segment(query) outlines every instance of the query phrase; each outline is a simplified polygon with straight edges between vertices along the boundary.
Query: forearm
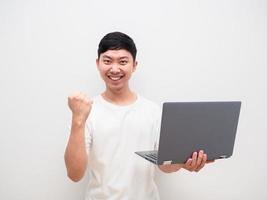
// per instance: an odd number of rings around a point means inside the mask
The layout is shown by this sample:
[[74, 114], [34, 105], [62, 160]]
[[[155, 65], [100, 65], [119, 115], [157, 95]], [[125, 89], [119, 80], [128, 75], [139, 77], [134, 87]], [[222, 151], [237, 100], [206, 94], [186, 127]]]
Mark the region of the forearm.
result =
[[84, 134], [85, 130], [85, 122], [83, 122], [73, 117], [72, 122], [71, 131], [68, 143], [66, 148], [65, 155], [65, 162], [67, 170], [68, 175], [71, 180], [75, 181], [75, 182], [80, 180], [83, 176], [86, 170], [88, 157], [86, 151], [85, 142], [85, 138]]
[[183, 164], [172, 164], [170, 165], [159, 165], [158, 167], [162, 172], [169, 173], [176, 172], [180, 170], [183, 166]]

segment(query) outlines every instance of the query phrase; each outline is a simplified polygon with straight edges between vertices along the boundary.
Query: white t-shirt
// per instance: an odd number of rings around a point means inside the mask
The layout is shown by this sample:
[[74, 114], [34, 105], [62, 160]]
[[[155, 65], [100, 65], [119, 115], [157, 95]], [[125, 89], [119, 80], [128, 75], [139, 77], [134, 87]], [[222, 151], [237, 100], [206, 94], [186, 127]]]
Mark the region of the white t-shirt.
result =
[[161, 112], [159, 106], [152, 102], [138, 95], [137, 99], [132, 105], [122, 106], [115, 105], [107, 101], [100, 95], [93, 99], [93, 104], [91, 112], [88, 119], [85, 134], [87, 151], [89, 156], [88, 168], [89, 176], [89, 181], [85, 200], [159, 200], [159, 196], [157, 187], [154, 181], [154, 171], [156, 166], [137, 155], [133, 152], [147, 150], [152, 150], [156, 148], [159, 134], [159, 128]]

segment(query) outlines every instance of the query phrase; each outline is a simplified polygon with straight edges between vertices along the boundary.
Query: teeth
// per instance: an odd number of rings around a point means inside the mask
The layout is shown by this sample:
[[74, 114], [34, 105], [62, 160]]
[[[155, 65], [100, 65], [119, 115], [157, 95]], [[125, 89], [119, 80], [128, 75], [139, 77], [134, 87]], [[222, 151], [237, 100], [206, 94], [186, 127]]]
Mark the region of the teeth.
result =
[[110, 79], [114, 80], [115, 81], [121, 79], [121, 77], [111, 77], [110, 75]]

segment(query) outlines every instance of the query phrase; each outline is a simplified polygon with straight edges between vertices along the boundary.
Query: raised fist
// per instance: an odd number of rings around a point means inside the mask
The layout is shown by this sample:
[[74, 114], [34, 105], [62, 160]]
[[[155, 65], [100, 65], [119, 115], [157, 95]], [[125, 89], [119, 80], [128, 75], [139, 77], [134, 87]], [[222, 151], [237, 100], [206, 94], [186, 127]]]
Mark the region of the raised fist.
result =
[[84, 94], [80, 92], [79, 93], [75, 93], [69, 96], [68, 99], [68, 105], [71, 111], [72, 111], [73, 117], [77, 119], [82, 120], [82, 122], [85, 122], [87, 119], [91, 110], [92, 105], [92, 101]]

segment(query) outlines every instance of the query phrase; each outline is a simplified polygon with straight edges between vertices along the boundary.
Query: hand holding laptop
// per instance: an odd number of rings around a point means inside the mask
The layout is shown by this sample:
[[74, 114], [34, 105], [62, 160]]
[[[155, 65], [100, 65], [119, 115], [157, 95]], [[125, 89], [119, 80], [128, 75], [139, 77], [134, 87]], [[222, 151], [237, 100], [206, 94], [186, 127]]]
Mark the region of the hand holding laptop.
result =
[[205, 164], [214, 162], [214, 160], [208, 161], [207, 160], [207, 154], [202, 150], [201, 149], [198, 153], [196, 152], [193, 153], [192, 158], [189, 158], [185, 164], [183, 164], [183, 168], [187, 170], [192, 172], [193, 171], [197, 172], [201, 170], [205, 165]]
[[170, 173], [175, 172], [182, 168], [183, 168], [191, 172], [197, 172], [201, 170], [205, 165], [205, 164], [210, 163], [215, 161], [207, 161], [207, 156], [203, 150], [198, 151], [200, 152], [194, 152], [191, 158], [189, 158], [185, 164], [175, 164], [159, 165], [159, 167], [163, 172]]

